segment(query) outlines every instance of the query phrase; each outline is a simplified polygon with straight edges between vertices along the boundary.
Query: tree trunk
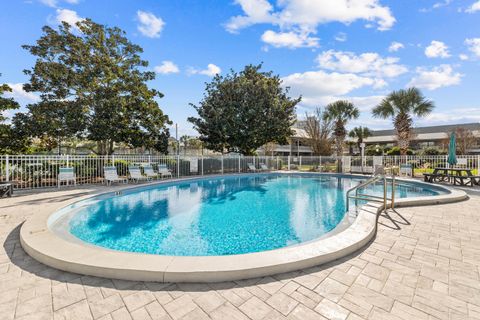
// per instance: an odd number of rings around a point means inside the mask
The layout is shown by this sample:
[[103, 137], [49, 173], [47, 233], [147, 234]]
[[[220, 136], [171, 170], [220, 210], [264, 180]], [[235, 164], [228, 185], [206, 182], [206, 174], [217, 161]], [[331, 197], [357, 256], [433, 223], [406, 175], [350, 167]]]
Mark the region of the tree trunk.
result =
[[345, 136], [337, 136], [336, 139], [336, 144], [337, 162], [337, 172], [340, 173], [342, 172], [342, 163], [341, 158], [343, 155], [343, 141], [344, 143]]
[[406, 113], [399, 113], [394, 120], [394, 124], [397, 134], [398, 141], [398, 145], [400, 149], [400, 155], [407, 155], [408, 150], [411, 138], [412, 127], [412, 120], [410, 116]]

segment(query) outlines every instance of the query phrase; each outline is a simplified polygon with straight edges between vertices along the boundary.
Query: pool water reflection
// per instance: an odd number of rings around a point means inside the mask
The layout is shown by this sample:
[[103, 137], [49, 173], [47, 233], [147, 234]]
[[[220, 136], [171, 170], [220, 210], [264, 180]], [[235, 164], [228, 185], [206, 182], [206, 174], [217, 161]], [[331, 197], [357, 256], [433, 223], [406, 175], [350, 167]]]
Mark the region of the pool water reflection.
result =
[[[304, 174], [266, 174], [219, 177], [185, 181], [167, 185], [156, 185], [127, 191], [120, 195], [108, 195], [99, 197], [97, 201], [76, 205], [77, 209], [69, 222], [70, 233], [88, 243], [116, 250], [154, 254], [186, 256], [223, 255], [238, 254], [271, 250], [304, 242], [319, 238], [335, 228], [345, 216], [345, 191], [361, 182], [361, 179], [348, 176]], [[426, 189], [414, 184], [404, 184], [398, 188], [398, 197], [437, 195], [438, 191]], [[381, 194], [381, 185], [369, 187], [370, 191]]]

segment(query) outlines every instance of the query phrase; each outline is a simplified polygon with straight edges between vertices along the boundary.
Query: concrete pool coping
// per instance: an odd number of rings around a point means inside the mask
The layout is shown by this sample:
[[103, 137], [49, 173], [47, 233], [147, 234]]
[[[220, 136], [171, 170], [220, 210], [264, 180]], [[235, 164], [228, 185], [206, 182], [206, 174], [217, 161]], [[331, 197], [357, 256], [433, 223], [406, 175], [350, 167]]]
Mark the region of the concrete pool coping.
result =
[[[48, 223], [50, 217], [60, 209], [76, 202], [112, 192], [97, 192], [61, 203], [57, 207], [47, 210], [40, 208], [38, 213], [24, 223], [20, 232], [20, 242], [25, 251], [35, 259], [49, 266], [66, 271], [94, 276], [126, 280], [166, 282], [216, 282], [245, 279], [293, 271], [323, 264], [341, 258], [358, 250], [368, 243], [375, 235], [377, 214], [383, 209], [382, 205], [369, 203], [361, 207], [355, 220], [349, 227], [329, 237], [311, 241], [294, 246], [269, 251], [227, 256], [167, 256], [116, 251], [66, 240], [50, 230]], [[449, 193], [440, 195], [400, 199], [396, 200], [395, 207], [418, 206], [455, 202], [467, 199], [467, 194], [463, 191], [435, 185], [435, 189], [441, 189]], [[216, 176], [187, 178], [162, 181], [155, 184], [166, 184], [199, 179], [220, 178]], [[433, 185], [409, 179], [397, 179], [397, 180], [431, 188]], [[331, 176], [336, 174], [304, 173], [310, 175]], [[131, 185], [116, 189], [116, 191], [132, 189]], [[359, 177], [359, 175], [339, 174], [342, 176]], [[153, 184], [134, 186], [134, 188], [147, 187]], [[233, 174], [220, 177], [239, 176], [246, 174]], [[266, 175], [264, 173], [250, 175]]]

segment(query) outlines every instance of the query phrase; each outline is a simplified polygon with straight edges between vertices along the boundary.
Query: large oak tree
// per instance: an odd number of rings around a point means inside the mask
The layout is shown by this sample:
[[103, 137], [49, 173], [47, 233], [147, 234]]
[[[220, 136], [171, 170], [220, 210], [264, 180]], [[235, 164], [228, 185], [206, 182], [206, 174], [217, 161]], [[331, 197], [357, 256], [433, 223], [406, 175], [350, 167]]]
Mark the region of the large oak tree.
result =
[[57, 138], [68, 138], [75, 137], [95, 141], [97, 145], [96, 152], [100, 154], [112, 154], [115, 143], [125, 142], [132, 147], [144, 147], [167, 153], [169, 132], [166, 126], [171, 122], [159, 107], [156, 99], [163, 96], [159, 91], [148, 87], [147, 83], [155, 78], [155, 73], [144, 70], [148, 65], [147, 61], [141, 59], [142, 48], [128, 40], [124, 31], [115, 27], [107, 27], [87, 19], [79, 22], [74, 27], [64, 22], [56, 30], [46, 25], [43, 29], [43, 34], [36, 44], [22, 46], [37, 58], [33, 69], [23, 71], [31, 78], [23, 87], [28, 92], [38, 92], [41, 98], [39, 102], [28, 106], [28, 112], [17, 116], [14, 123], [32, 136], [48, 136]]
[[188, 118], [200, 135], [200, 139], [207, 148], [220, 152], [237, 152], [247, 155], [253, 155], [258, 148], [267, 143], [272, 142], [284, 144], [292, 134], [291, 128], [295, 120], [295, 108], [302, 98], [291, 99], [288, 95], [288, 88], [283, 88], [281, 79], [271, 72], [261, 72], [261, 65], [247, 65], [240, 73], [232, 71], [224, 76], [217, 74], [210, 83], [206, 83], [206, 91], [202, 101], [197, 105], [192, 105], [198, 113], [198, 117], [192, 117]]
[[26, 151], [26, 141], [20, 137], [16, 135], [13, 129], [11, 124], [7, 123], [7, 117], [3, 115], [6, 112], [17, 109], [20, 107], [19, 103], [13, 98], [4, 96], [7, 93], [12, 92], [12, 88], [6, 84], [0, 84], [0, 154], [8, 154]]

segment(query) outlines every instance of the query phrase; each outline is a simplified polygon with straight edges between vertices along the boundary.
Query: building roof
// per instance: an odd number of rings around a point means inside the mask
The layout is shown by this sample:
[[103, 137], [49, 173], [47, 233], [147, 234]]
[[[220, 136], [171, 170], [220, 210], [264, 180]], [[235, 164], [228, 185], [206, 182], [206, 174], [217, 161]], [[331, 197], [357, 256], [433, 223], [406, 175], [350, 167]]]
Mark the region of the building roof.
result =
[[[476, 131], [480, 131], [480, 123], [468, 123], [464, 124], [443, 125], [437, 126], [417, 127], [412, 130], [415, 134], [438, 133], [446, 133], [455, 131], [458, 128], [463, 128], [469, 130]], [[387, 130], [376, 130], [372, 132], [372, 137], [379, 136], [387, 136], [391, 135], [395, 136], [396, 134], [395, 130], [391, 129]]]
[[[413, 129], [414, 136], [413, 140], [420, 141], [430, 141], [446, 139], [448, 138], [449, 134], [459, 128], [463, 128], [472, 131], [475, 136], [480, 137], [480, 123], [468, 123], [464, 124], [444, 125], [440, 126], [418, 127]], [[396, 134], [395, 130], [391, 129], [392, 130], [377, 130], [372, 132], [372, 136], [364, 140], [367, 143], [380, 143], [393, 142], [397, 140]]]

